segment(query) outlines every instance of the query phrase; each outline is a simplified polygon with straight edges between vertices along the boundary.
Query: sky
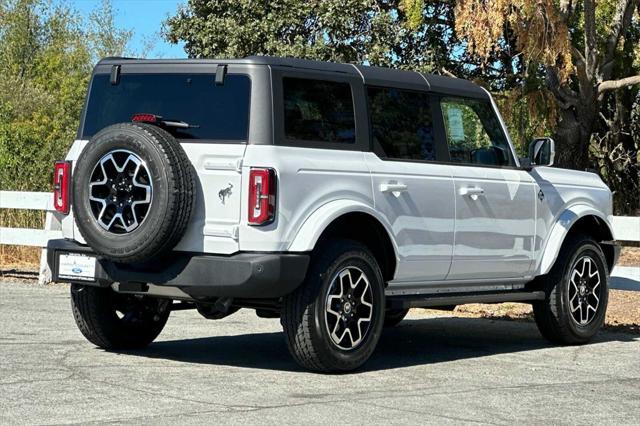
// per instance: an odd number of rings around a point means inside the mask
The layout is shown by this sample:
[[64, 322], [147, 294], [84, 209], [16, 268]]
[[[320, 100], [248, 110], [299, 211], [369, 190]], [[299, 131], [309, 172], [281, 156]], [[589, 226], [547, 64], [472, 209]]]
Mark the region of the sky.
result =
[[[186, 54], [181, 45], [173, 45], [163, 39], [159, 33], [162, 22], [170, 15], [174, 15], [179, 5], [185, 4], [187, 0], [111, 0], [116, 16], [116, 25], [121, 28], [134, 31], [134, 35], [128, 48], [133, 51], [142, 51], [146, 40], [153, 40], [154, 46], [148, 57], [177, 58], [185, 58]], [[83, 17], [87, 16], [100, 4], [102, 0], [59, 0], [56, 2], [67, 4], [78, 11]]]

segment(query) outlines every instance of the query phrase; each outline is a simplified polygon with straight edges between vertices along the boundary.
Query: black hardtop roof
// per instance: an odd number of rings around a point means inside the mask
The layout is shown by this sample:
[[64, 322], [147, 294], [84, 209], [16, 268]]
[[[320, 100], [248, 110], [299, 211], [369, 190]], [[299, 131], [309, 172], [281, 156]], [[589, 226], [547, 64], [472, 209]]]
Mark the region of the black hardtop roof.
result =
[[429, 90], [434, 92], [481, 98], [489, 98], [488, 93], [481, 87], [468, 80], [411, 71], [380, 67], [329, 62], [303, 59], [266, 56], [251, 56], [239, 59], [144, 59], [117, 57], [111, 57], [105, 58], [98, 62], [96, 69], [112, 65], [122, 65], [124, 70], [128, 64], [151, 66], [208, 65], [215, 66], [223, 64], [256, 65], [264, 65], [268, 66], [342, 73], [361, 77], [365, 84], [375, 86], [387, 86], [419, 90]]

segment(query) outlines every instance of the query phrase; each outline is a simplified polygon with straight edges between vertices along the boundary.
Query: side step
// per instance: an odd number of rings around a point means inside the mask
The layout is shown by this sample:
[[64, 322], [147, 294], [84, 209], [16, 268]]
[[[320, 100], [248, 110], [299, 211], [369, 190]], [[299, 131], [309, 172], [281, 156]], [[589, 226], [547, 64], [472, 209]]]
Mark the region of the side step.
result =
[[545, 291], [533, 291], [531, 292], [511, 292], [489, 293], [469, 293], [443, 296], [439, 295], [425, 296], [391, 296], [387, 297], [387, 307], [395, 309], [400, 309], [424, 307], [448, 306], [477, 303], [523, 302], [541, 300], [545, 299]]

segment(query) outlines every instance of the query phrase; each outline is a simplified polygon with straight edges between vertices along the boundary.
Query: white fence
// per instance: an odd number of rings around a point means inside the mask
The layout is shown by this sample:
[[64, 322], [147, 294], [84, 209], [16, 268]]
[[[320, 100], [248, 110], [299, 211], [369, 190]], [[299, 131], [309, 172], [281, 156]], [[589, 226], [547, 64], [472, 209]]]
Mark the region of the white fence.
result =
[[[59, 217], [53, 208], [53, 198], [52, 193], [34, 192], [0, 191], [0, 209], [22, 209], [47, 211], [45, 229], [33, 229], [0, 227], [0, 244], [7, 244], [40, 247], [45, 247], [50, 239], [62, 238], [61, 225]], [[625, 217], [615, 216], [613, 222], [614, 237], [619, 241], [640, 242], [640, 217]], [[43, 250], [40, 269], [40, 282], [48, 282], [50, 275], [46, 261], [46, 250]]]
[[[19, 228], [0, 227], [0, 244], [10, 244], [41, 247], [46, 247], [48, 240], [62, 237], [59, 219], [57, 215], [52, 213], [54, 211], [52, 194], [43, 192], [30, 192], [0, 191], [0, 209], [24, 209], [48, 211], [44, 230]], [[619, 241], [640, 242], [640, 217], [615, 216], [613, 220], [614, 236]]]
[[623, 241], [640, 242], [640, 217], [614, 216], [613, 221], [613, 225], [614, 237], [618, 240]]
[[[0, 244], [7, 244], [40, 247], [46, 247], [47, 243], [50, 239], [62, 238], [61, 224], [59, 216], [55, 212], [52, 193], [40, 192], [32, 192], [0, 191], [0, 209], [21, 209], [46, 211], [45, 229], [14, 228], [4, 227], [0, 227]], [[47, 263], [47, 258], [46, 249], [42, 249], [39, 273], [39, 282], [44, 284], [51, 282], [51, 272]]]
[[46, 247], [47, 243], [50, 239], [62, 238], [62, 234], [59, 220], [54, 214], [53, 197], [51, 193], [39, 192], [30, 192], [0, 191], [0, 209], [19, 209], [47, 211], [45, 229], [12, 228], [4, 227], [0, 227], [0, 244], [9, 244], [40, 247]]

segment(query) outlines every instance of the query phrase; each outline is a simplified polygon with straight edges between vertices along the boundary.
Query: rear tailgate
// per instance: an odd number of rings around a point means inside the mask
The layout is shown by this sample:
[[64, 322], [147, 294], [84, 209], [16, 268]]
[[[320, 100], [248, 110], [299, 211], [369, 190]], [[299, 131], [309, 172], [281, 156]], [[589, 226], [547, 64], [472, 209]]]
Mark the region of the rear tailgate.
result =
[[238, 239], [241, 206], [242, 184], [241, 164], [246, 148], [246, 144], [216, 144], [182, 143], [183, 148], [191, 161], [197, 173], [196, 186], [196, 207], [190, 224], [185, 235], [175, 249], [182, 251], [205, 252], [229, 254], [239, 250]]
[[[258, 102], [270, 101], [267, 97], [252, 96], [252, 87], [258, 78], [265, 80], [268, 76], [268, 70], [257, 67], [235, 65], [218, 65], [210, 62], [195, 63], [185, 62], [124, 61], [115, 65], [109, 61], [98, 65], [94, 71], [78, 136], [85, 142], [101, 129], [112, 124], [130, 121], [135, 114], [151, 114], [167, 120], [182, 121], [190, 126], [172, 131], [186, 153], [196, 173], [196, 202], [193, 216], [185, 234], [174, 250], [182, 251], [227, 254], [239, 251], [238, 234], [241, 218], [242, 160], [249, 140], [256, 139], [256, 132], [251, 129], [249, 117], [258, 108], [265, 109]], [[219, 66], [225, 67], [224, 79], [220, 82], [216, 76]], [[76, 228], [73, 234], [76, 240], [83, 242]]]

